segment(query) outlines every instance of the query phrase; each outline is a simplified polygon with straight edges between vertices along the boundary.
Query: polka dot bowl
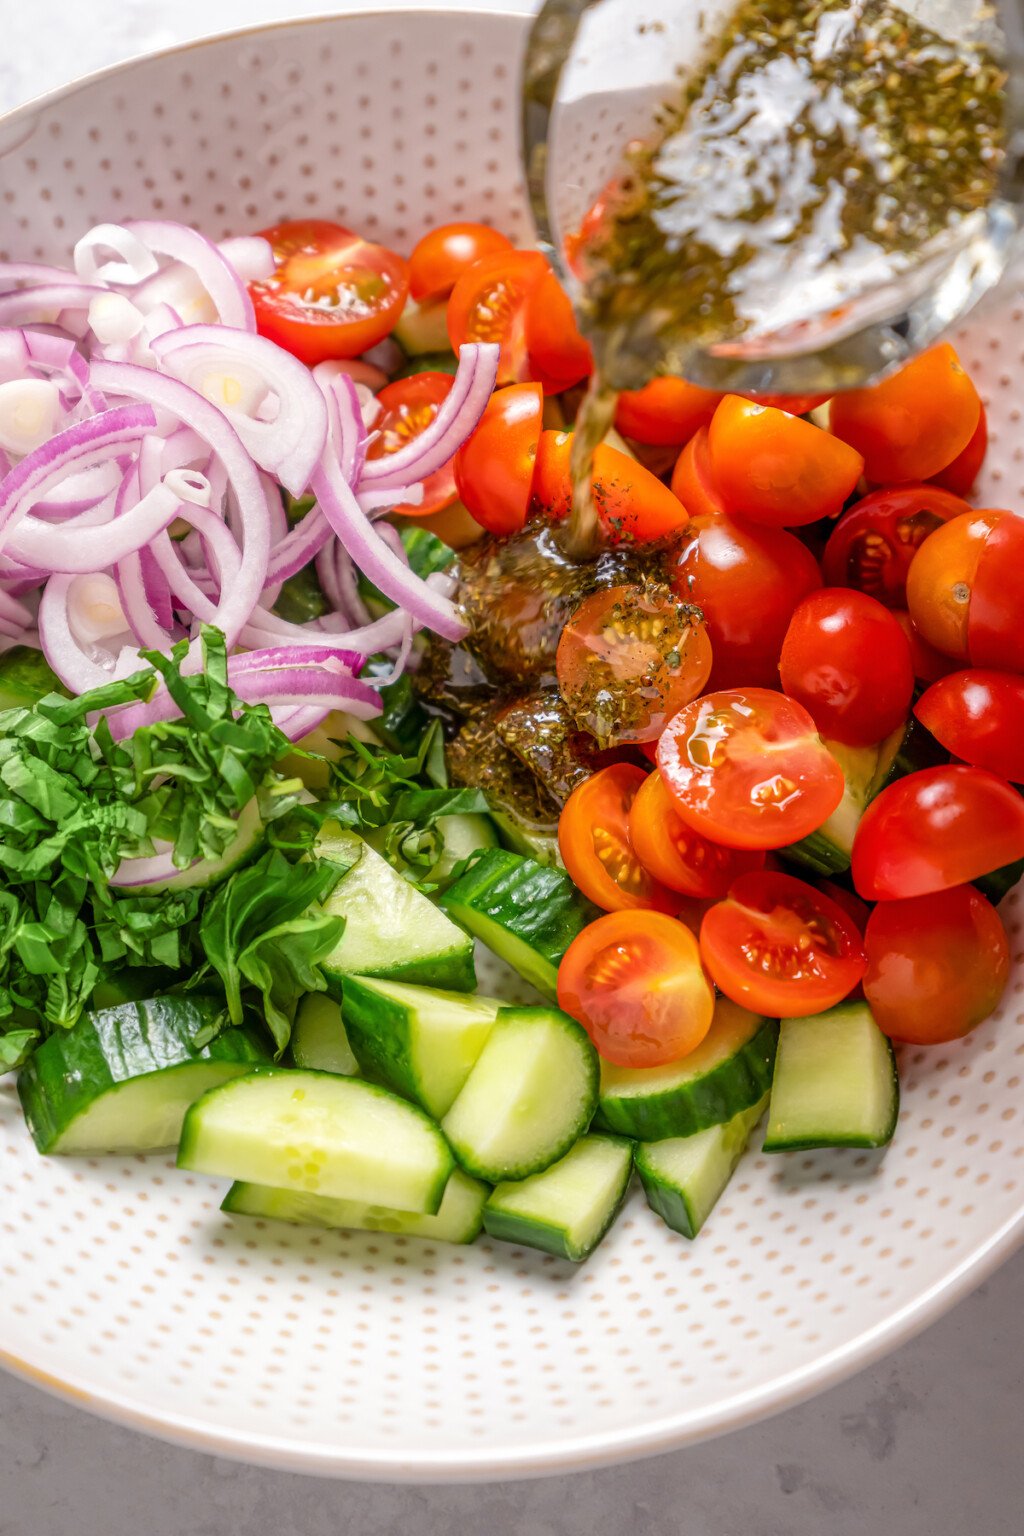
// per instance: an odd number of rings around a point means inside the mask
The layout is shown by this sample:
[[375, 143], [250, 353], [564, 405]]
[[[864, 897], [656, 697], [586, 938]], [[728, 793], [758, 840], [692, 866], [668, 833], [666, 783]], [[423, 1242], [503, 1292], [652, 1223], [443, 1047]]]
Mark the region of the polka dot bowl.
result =
[[[934, 1318], [1010, 1252], [1024, 1231], [1024, 908], [1015, 894], [1005, 904], [1016, 966], [1000, 1016], [954, 1047], [901, 1054], [904, 1105], [895, 1142], [884, 1155], [829, 1152], [771, 1159], [749, 1152], [699, 1240], [691, 1245], [662, 1226], [635, 1191], [608, 1241], [582, 1269], [494, 1241], [456, 1250], [386, 1236], [319, 1233], [220, 1215], [220, 1185], [175, 1171], [170, 1158], [41, 1159], [28, 1141], [10, 1079], [0, 1085], [0, 1360], [13, 1370], [97, 1412], [192, 1446], [286, 1468], [343, 1476], [418, 1480], [531, 1475], [649, 1453], [748, 1422], [852, 1372]], [[525, 23], [510, 16], [420, 13], [357, 14], [254, 31], [145, 59], [91, 79], [0, 120], [0, 255], [64, 259], [74, 235], [95, 221], [155, 214], [191, 221], [216, 237], [269, 224], [286, 215], [323, 214], [405, 248], [431, 221], [480, 216], [523, 238], [529, 230], [517, 159], [516, 65]], [[988, 399], [993, 442], [981, 498], [1024, 505], [1020, 410], [1024, 313], [1010, 300], [974, 323], [957, 342]]]

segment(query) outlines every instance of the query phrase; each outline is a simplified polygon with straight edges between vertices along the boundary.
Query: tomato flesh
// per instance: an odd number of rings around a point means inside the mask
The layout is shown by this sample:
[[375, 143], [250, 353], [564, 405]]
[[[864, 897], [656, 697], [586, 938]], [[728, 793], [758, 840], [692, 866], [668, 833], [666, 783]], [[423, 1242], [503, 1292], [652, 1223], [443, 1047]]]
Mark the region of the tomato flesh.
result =
[[917, 701], [913, 711], [926, 729], [954, 756], [973, 766], [985, 769], [1015, 783], [1024, 784], [1024, 678], [1018, 675], [981, 669], [971, 669], [949, 674], [932, 684]]
[[616, 763], [600, 770], [573, 790], [561, 812], [558, 829], [559, 849], [567, 871], [584, 895], [605, 911], [650, 909], [673, 915], [678, 904], [673, 892], [664, 887], [647, 872], [637, 857], [629, 837], [629, 811], [646, 776], [642, 768], [626, 763]]
[[452, 222], [429, 231], [415, 245], [409, 259], [411, 297], [418, 303], [438, 301], [448, 296], [460, 276], [483, 257], [509, 253], [514, 249], [507, 237], [486, 225], [472, 222]]
[[714, 486], [726, 510], [736, 516], [773, 526], [798, 525], [837, 515], [856, 486], [864, 467], [861, 454], [811, 423], [773, 407], [760, 405], [734, 395], [723, 398], [709, 426], [709, 455]]
[[649, 774], [637, 793], [629, 815], [630, 838], [637, 857], [653, 877], [672, 890], [696, 899], [722, 898], [739, 875], [761, 868], [765, 857], [764, 852], [731, 849], [712, 842], [698, 833], [682, 819], [659, 771]]
[[863, 455], [866, 478], [879, 485], [926, 480], [946, 469], [970, 443], [978, 424], [982, 402], [951, 345], [944, 342], [917, 356], [897, 372], [873, 386], [835, 395], [830, 406], [830, 430]]
[[653, 380], [640, 390], [620, 393], [616, 407], [615, 426], [621, 434], [645, 445], [666, 446], [686, 444], [700, 429], [708, 425], [721, 398], [719, 393], [703, 389], [680, 378], [661, 377]]
[[539, 384], [526, 383], [495, 390], [476, 428], [454, 457], [453, 470], [458, 495], [477, 523], [495, 535], [507, 535], [524, 527], [529, 509], [543, 416], [543, 390]]
[[[679, 500], [652, 472], [626, 454], [601, 442], [595, 450], [591, 486], [595, 509], [609, 543], [653, 541], [667, 536], [686, 524], [686, 512]], [[571, 464], [573, 433], [546, 430], [539, 446], [534, 491], [535, 510], [553, 522], [569, 514], [572, 499]]]
[[783, 691], [806, 707], [824, 737], [852, 746], [869, 746], [885, 738], [906, 719], [915, 685], [909, 643], [896, 617], [880, 603], [862, 593], [829, 586], [806, 597], [795, 610], [781, 651], [780, 670]]
[[[368, 450], [367, 458], [378, 459], [398, 451], [423, 434], [432, 423], [452, 387], [453, 377], [445, 373], [427, 371], [387, 385], [376, 395], [381, 412], [373, 426], [377, 435]], [[401, 504], [394, 509], [397, 514], [413, 517], [426, 517], [450, 505], [456, 498], [454, 464], [450, 463], [428, 475], [423, 482], [424, 495], [421, 504]]]
[[497, 380], [498, 385], [526, 381], [528, 367], [525, 336], [525, 309], [528, 296], [550, 270], [544, 257], [537, 252], [511, 251], [484, 257], [468, 268], [456, 281], [448, 300], [447, 321], [452, 348], [457, 353], [462, 345], [469, 343], [497, 343], [501, 347]]
[[980, 550], [969, 604], [967, 630], [968, 650], [972, 665], [1024, 673], [1024, 626], [1020, 623], [1024, 608], [1024, 519], [1005, 512], [997, 519]]
[[917, 551], [928, 537], [953, 518], [971, 510], [966, 503], [951, 492], [934, 485], [918, 485], [873, 491], [843, 514], [829, 538], [822, 561], [823, 574], [828, 585], [854, 587], [892, 608], [905, 606], [907, 575]]
[[589, 345], [579, 330], [571, 302], [554, 272], [550, 269], [526, 297], [524, 315], [524, 337], [531, 380], [541, 383], [547, 393], [559, 393], [585, 379], [593, 369], [593, 356]]

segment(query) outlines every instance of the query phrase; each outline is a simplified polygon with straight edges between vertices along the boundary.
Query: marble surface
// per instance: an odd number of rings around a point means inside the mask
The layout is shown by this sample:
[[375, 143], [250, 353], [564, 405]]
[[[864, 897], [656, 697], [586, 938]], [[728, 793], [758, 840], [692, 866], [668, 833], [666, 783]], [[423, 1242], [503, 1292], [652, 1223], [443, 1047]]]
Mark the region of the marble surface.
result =
[[[546, 1482], [446, 1489], [324, 1483], [253, 1469], [167, 1446], [100, 1422], [8, 1377], [0, 1377], [0, 1536], [188, 1536], [316, 1536], [351, 1532], [355, 1536], [469, 1536], [484, 1529], [496, 1536], [569, 1536], [625, 1530], [632, 1536], [824, 1536], [961, 1536], [1015, 1536], [1021, 1529], [1024, 1477], [1019, 1428], [1024, 1372], [1020, 1325], [1024, 1312], [1024, 1254], [1020, 1254], [943, 1321], [896, 1354], [818, 1399], [743, 1432], [651, 1461]], [[211, 31], [333, 8], [276, 0], [94, 0], [35, 0], [27, 7], [3, 0], [0, 54], [0, 111], [106, 63]], [[466, 8], [522, 11], [530, 6], [513, 0], [477, 0]]]

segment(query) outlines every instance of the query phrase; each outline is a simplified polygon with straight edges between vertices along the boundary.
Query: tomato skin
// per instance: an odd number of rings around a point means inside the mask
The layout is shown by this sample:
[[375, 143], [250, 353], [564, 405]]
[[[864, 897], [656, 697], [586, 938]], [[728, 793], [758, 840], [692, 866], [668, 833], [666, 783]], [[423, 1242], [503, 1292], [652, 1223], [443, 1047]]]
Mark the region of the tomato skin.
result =
[[590, 346], [579, 330], [572, 304], [553, 270], [547, 273], [527, 295], [524, 311], [524, 333], [530, 377], [543, 385], [546, 393], [559, 393], [589, 376], [593, 367], [593, 357]]
[[724, 515], [725, 508], [714, 486], [710, 460], [709, 435], [707, 427], [702, 427], [689, 441], [680, 454], [672, 474], [670, 487], [692, 517]]
[[646, 777], [643, 769], [628, 763], [616, 763], [598, 771], [573, 791], [562, 810], [558, 826], [559, 849], [567, 872], [585, 896], [605, 911], [654, 910], [673, 916], [678, 906], [674, 893], [654, 879], [643, 867], [636, 855], [629, 837], [629, 814], [634, 800]]
[[[646, 542], [664, 537], [686, 524], [688, 514], [675, 496], [656, 476], [628, 455], [601, 442], [595, 451], [592, 479], [592, 493], [596, 511], [609, 542]], [[534, 508], [552, 522], [568, 515], [571, 505], [571, 461], [573, 434], [550, 430], [545, 432], [538, 448], [537, 469], [534, 485]]]
[[886, 901], [925, 895], [974, 880], [1024, 856], [1024, 800], [1004, 779], [977, 767], [950, 765], [918, 771], [886, 787], [868, 806], [860, 822], [853, 845], [852, 872], [855, 889], [865, 900]]
[[708, 693], [685, 707], [667, 726], [658, 744], [657, 764], [684, 820], [709, 839], [732, 848], [768, 850], [785, 846], [818, 829], [840, 802], [845, 785], [841, 769], [819, 738], [810, 715], [796, 702], [768, 689], [749, 688]]
[[894, 615], [907, 637], [915, 679], [919, 682], [932, 683], [956, 670], [957, 663], [931, 646], [920, 634], [906, 610], [893, 610]]
[[932, 478], [931, 483], [962, 497], [967, 496], [972, 489], [982, 469], [987, 452], [988, 442], [988, 430], [986, 409], [982, 403], [975, 432], [965, 448], [946, 468]]
[[888, 736], [908, 717], [915, 681], [908, 642], [900, 624], [886, 607], [865, 594], [840, 587], [826, 587], [805, 598], [795, 610], [782, 647], [779, 671], [784, 692], [805, 706], [823, 736], [851, 746], [870, 746]]
[[968, 653], [973, 666], [1024, 673], [1024, 628], [1021, 624], [1021, 614], [1024, 610], [1024, 520], [1007, 512], [1000, 514], [980, 549], [970, 598], [967, 623]]
[[473, 517], [492, 534], [503, 535], [520, 530], [527, 520], [543, 412], [543, 392], [540, 385], [527, 383], [495, 390], [476, 428], [457, 453], [453, 462], [457, 493]]
[[981, 408], [980, 397], [951, 345], [944, 342], [920, 354], [895, 373], [872, 386], [835, 395], [830, 408], [830, 430], [863, 455], [866, 478], [879, 485], [926, 480], [944, 471], [967, 447], [977, 427]]
[[955, 518], [931, 535], [915, 554], [907, 578], [907, 606], [916, 627], [930, 645], [959, 663], [1015, 671], [1024, 670], [1024, 635], [1017, 619], [1024, 596], [1024, 524], [1011, 512], [1001, 509], [980, 509]]
[[740, 875], [764, 867], [765, 854], [759, 850], [745, 851], [726, 848], [703, 837], [683, 821], [660, 773], [656, 770], [648, 775], [638, 791], [629, 815], [630, 836], [637, 856], [652, 876], [670, 889], [697, 899], [720, 898], [726, 895], [733, 881]]
[[829, 538], [822, 561], [823, 574], [828, 585], [854, 587], [892, 608], [905, 606], [907, 574], [917, 551], [926, 539], [948, 521], [972, 509], [956, 495], [935, 485], [910, 485], [873, 491], [843, 514]]
[[[453, 377], [445, 373], [427, 371], [386, 385], [376, 396], [381, 412], [373, 428], [379, 434], [370, 446], [367, 457], [375, 460], [399, 450], [420, 435], [429, 426], [452, 387]], [[428, 476], [423, 483], [424, 497], [419, 505], [404, 504], [395, 507], [395, 513], [410, 517], [427, 517], [450, 505], [456, 498], [454, 465], [449, 463]]]
[[734, 395], [727, 395], [718, 406], [709, 428], [710, 463], [714, 485], [727, 513], [772, 526], [795, 526], [838, 515], [862, 475], [863, 461], [859, 453], [813, 424], [773, 407], [766, 407]]
[[858, 983], [866, 968], [861, 935], [853, 921], [837, 903], [794, 876], [764, 871], [739, 877], [726, 898], [708, 911], [701, 926], [700, 945], [703, 962], [719, 989], [741, 1006], [778, 1017], [799, 1017], [823, 1011], [843, 1000]]
[[573, 440], [573, 432], [548, 429], [542, 432], [538, 446], [533, 489], [533, 510], [547, 521], [558, 521], [567, 516], [571, 509], [571, 478], [570, 469]]
[[996, 1009], [1006, 986], [1011, 961], [1008, 940], [997, 910], [971, 885], [960, 885], [926, 896], [881, 903], [872, 912], [865, 934], [867, 967], [862, 985], [878, 1027], [893, 1039], [920, 1045], [944, 1043], [965, 1036]]
[[460, 276], [482, 258], [506, 253], [513, 250], [512, 243], [502, 234], [486, 225], [472, 222], [452, 222], [428, 231], [416, 244], [409, 258], [410, 292], [414, 302], [437, 301], [448, 296]]
[[526, 381], [528, 367], [525, 336], [525, 310], [528, 296], [550, 270], [545, 258], [539, 252], [513, 251], [483, 257], [466, 270], [457, 280], [448, 299], [447, 320], [450, 343], [456, 355], [463, 344], [474, 342], [495, 342], [501, 344], [497, 381], [498, 385]]
[[930, 686], [915, 704], [914, 713], [929, 732], [954, 756], [973, 766], [985, 769], [1015, 783], [1024, 784], [1024, 678], [1018, 675], [980, 669], [971, 669], [949, 674]]
[[696, 1049], [709, 1031], [714, 1009], [714, 993], [702, 967], [697, 939], [684, 923], [657, 912], [619, 912], [602, 916], [582, 931], [570, 945], [559, 967], [558, 1005], [583, 1025], [602, 1058], [623, 1067], [654, 1067], [679, 1059]]
[[640, 390], [621, 392], [616, 408], [615, 425], [621, 434], [645, 445], [669, 446], [685, 444], [702, 428], [708, 425], [722, 397], [720, 393], [703, 389], [680, 378], [667, 376], [654, 379]]

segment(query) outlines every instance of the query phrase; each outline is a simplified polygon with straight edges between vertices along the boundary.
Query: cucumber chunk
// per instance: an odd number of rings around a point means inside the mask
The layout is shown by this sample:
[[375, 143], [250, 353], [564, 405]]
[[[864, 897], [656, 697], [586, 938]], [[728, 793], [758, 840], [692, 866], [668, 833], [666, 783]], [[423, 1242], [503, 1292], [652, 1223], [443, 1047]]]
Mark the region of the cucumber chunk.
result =
[[845, 784], [843, 797], [836, 809], [820, 828], [795, 844], [779, 850], [784, 857], [826, 876], [844, 872], [850, 868], [853, 843], [860, 821], [867, 806], [890, 779], [910, 728], [904, 723], [881, 742], [869, 747], [852, 747], [830, 740], [824, 743], [843, 771]]
[[519, 1182], [502, 1182], [489, 1196], [483, 1212], [484, 1228], [491, 1237], [541, 1250], [573, 1262], [582, 1262], [591, 1254], [609, 1230], [625, 1198], [632, 1169], [632, 1144], [626, 1139], [589, 1134], [578, 1140], [568, 1153], [544, 1171]]
[[56, 1032], [41, 1043], [19, 1077], [18, 1090], [26, 1122], [38, 1149], [45, 1154], [138, 1153], [176, 1145], [187, 1108], [208, 1090], [271, 1060], [264, 1040], [247, 1029], [227, 1028], [201, 1048], [192, 1043], [198, 1031], [216, 1021], [222, 1006], [217, 1000], [197, 995], [128, 1002], [86, 1013], [71, 1029]]
[[409, 298], [391, 335], [408, 357], [417, 357], [427, 354], [442, 354], [453, 355], [447, 324], [447, 299], [422, 305]]
[[502, 1009], [464, 1086], [441, 1125], [462, 1167], [493, 1184], [505, 1179], [523, 1179], [552, 1165], [588, 1128], [597, 1103], [598, 1069], [596, 1052], [582, 1028], [560, 1010], [540, 1007]]
[[818, 1015], [782, 1020], [764, 1149], [769, 1152], [837, 1146], [878, 1147], [889, 1143], [894, 1133], [899, 1111], [899, 1082], [895, 1056], [889, 1039], [880, 1031], [866, 1002], [847, 1002]]
[[298, 1068], [331, 1072], [344, 1076], [359, 1076], [359, 1065], [349, 1042], [343, 1021], [341, 1008], [335, 1000], [321, 993], [311, 993], [303, 998], [298, 1008], [290, 1042], [293, 1061]]
[[731, 1120], [686, 1137], [678, 1137], [642, 1144], [637, 1147], [635, 1161], [649, 1206], [675, 1231], [690, 1239], [697, 1236], [727, 1185], [755, 1128], [768, 1105], [769, 1096], [767, 1092], [757, 1103], [735, 1115]]
[[177, 1164], [191, 1171], [417, 1213], [436, 1214], [455, 1161], [441, 1133], [422, 1111], [378, 1086], [328, 1073], [276, 1068], [263, 1068], [205, 1094], [185, 1115]]
[[288, 1191], [258, 1184], [235, 1182], [225, 1198], [220, 1209], [231, 1214], [258, 1217], [320, 1228], [394, 1233], [456, 1244], [472, 1243], [481, 1230], [483, 1209], [489, 1188], [456, 1168], [449, 1179], [438, 1211], [433, 1215], [418, 1214], [296, 1191]]
[[689, 1135], [726, 1121], [756, 1103], [770, 1086], [778, 1031], [777, 1023], [746, 1011], [725, 997], [718, 997], [709, 1033], [698, 1048], [677, 1062], [654, 1068], [625, 1068], [602, 1062], [600, 1108], [603, 1125], [644, 1142]]
[[463, 1087], [486, 1042], [502, 1004], [495, 999], [368, 978], [347, 977], [344, 986], [343, 1015], [351, 1047], [363, 1071], [419, 1105], [435, 1119], [442, 1119]]
[[441, 905], [475, 937], [506, 962], [541, 993], [552, 1001], [556, 1000], [558, 963], [577, 934], [599, 915], [563, 871], [544, 866], [506, 850], [494, 849], [487, 853], [465, 873], [443, 895]]

